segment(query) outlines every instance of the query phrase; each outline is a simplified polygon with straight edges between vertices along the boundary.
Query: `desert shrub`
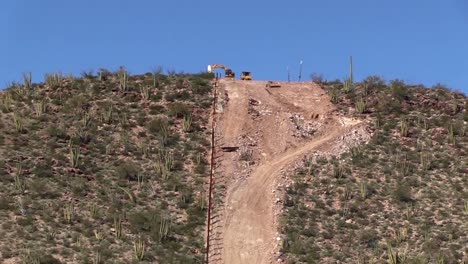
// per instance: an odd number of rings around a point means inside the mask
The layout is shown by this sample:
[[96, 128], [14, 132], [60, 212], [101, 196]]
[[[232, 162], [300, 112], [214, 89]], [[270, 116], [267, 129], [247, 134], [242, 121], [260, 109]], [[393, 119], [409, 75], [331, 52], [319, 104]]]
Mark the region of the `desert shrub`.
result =
[[165, 112], [166, 110], [164, 106], [157, 104], [155, 104], [150, 106], [150, 112], [148, 112], [152, 115], [155, 115], [160, 114]]
[[177, 103], [173, 103], [168, 106], [168, 111], [169, 109], [168, 115], [172, 117], [181, 118], [190, 114], [191, 112], [191, 110], [188, 105], [184, 104], [185, 103], [175, 102]]
[[25, 227], [30, 226], [34, 224], [34, 220], [32, 216], [30, 215], [26, 215], [25, 217], [21, 217], [17, 219], [17, 223], [22, 226]]
[[98, 71], [98, 77], [102, 80], [100, 81], [105, 81], [109, 79], [113, 76], [113, 73], [110, 71], [106, 69], [102, 68], [101, 67]]
[[205, 72], [201, 72], [201, 73], [196, 74], [193, 76], [206, 80], [211, 80], [215, 78], [215, 77], [214, 73]]
[[81, 178], [77, 178], [72, 180], [71, 180], [70, 184], [71, 186], [71, 190], [74, 196], [78, 198], [81, 197], [85, 196], [90, 190], [89, 191], [89, 186], [87, 185], [85, 180]]
[[1, 160], [0, 161], [0, 182], [3, 177], [4, 176], [6, 175], [5, 170], [5, 161]]
[[203, 96], [211, 92], [212, 87], [206, 84], [199, 84], [195, 83], [193, 84], [192, 85], [192, 90], [194, 94]]
[[139, 168], [135, 163], [128, 161], [122, 163], [115, 168], [115, 172], [118, 177], [118, 178], [128, 180], [135, 181], [137, 180], [137, 176], [139, 172]]
[[400, 101], [406, 99], [408, 95], [408, 92], [404, 82], [400, 80], [393, 80], [391, 81], [390, 82], [390, 86], [391, 92], [393, 97]]
[[139, 126], [144, 126], [146, 123], [146, 115], [147, 117], [146, 113], [142, 112], [141, 111], [137, 117], [136, 116], [136, 121]]
[[32, 172], [36, 177], [43, 178], [52, 177], [53, 175], [52, 167], [52, 163], [51, 159], [45, 159], [45, 160], [37, 162]]
[[372, 89], [381, 88], [385, 86], [385, 79], [384, 81], [381, 77], [374, 75], [368, 77], [362, 81], [367, 84], [369, 89], [372, 90]]
[[58, 259], [49, 254], [45, 254], [39, 258], [39, 263], [42, 264], [62, 264], [62, 262]]
[[52, 125], [47, 128], [47, 134], [48, 132], [49, 136], [54, 137], [58, 139], [69, 140], [70, 138], [70, 137], [65, 130], [65, 129], [57, 127], [58, 126]]
[[169, 102], [174, 102], [176, 98], [175, 93], [166, 93], [164, 96], [165, 100]]
[[242, 150], [244, 151], [241, 151], [240, 155], [239, 160], [244, 161], [248, 161], [252, 160], [252, 152], [247, 150]]
[[411, 188], [410, 185], [405, 182], [400, 182], [399, 184], [398, 182], [394, 191], [394, 196], [398, 201], [405, 202], [411, 202], [412, 200]]
[[177, 78], [175, 84], [176, 89], [183, 89], [184, 87], [184, 79], [182, 78]]
[[193, 76], [190, 80], [192, 86], [194, 85], [205, 86], [209, 86], [209, 84], [207, 80], [199, 77], [197, 76]]
[[310, 75], [312, 82], [317, 83], [319, 84], [324, 82], [324, 78], [323, 74], [313, 73]]
[[187, 101], [191, 99], [191, 94], [187, 91], [183, 91], [176, 94], [176, 99], [183, 101]]
[[150, 133], [154, 135], [158, 135], [165, 132], [168, 128], [169, 127], [168, 120], [164, 118], [156, 118], [154, 119], [148, 123], [147, 128]]
[[201, 175], [205, 174], [206, 170], [206, 165], [202, 163], [201, 163], [197, 165], [196, 165], [194, 169], [194, 171], [196, 174], [200, 174]]
[[358, 238], [361, 244], [365, 245], [367, 247], [373, 247], [374, 245], [378, 240], [378, 234], [376, 230], [374, 229], [366, 229], [364, 230], [363, 230], [359, 233]]
[[30, 182], [30, 188], [33, 193], [33, 195], [39, 197], [43, 199], [53, 199], [57, 198], [61, 196], [60, 193], [57, 192], [49, 187], [48, 182], [47, 182], [43, 179], [36, 179]]
[[212, 100], [208, 99], [209, 100], [199, 100], [195, 101], [196, 106], [197, 106], [203, 109], [208, 109], [212, 107]]
[[2, 195], [0, 197], [0, 210], [11, 210], [13, 207], [13, 203], [14, 201], [10, 196]]
[[402, 107], [401, 102], [397, 100], [387, 99], [386, 96], [382, 96], [379, 100], [379, 104], [377, 106], [377, 110], [383, 113], [384, 114], [398, 114], [402, 113]]
[[160, 92], [155, 92], [150, 95], [150, 100], [154, 102], [157, 102], [161, 100], [163, 96], [164, 95]]

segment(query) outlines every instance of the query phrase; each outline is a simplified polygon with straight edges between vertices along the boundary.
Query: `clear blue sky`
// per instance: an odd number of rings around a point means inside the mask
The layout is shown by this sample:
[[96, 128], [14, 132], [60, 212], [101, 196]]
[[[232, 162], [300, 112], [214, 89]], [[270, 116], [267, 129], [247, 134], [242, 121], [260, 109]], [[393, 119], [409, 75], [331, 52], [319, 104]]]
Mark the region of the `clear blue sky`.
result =
[[251, 70], [255, 79], [286, 80], [286, 66], [290, 66], [293, 79], [297, 79], [300, 59], [304, 61], [303, 80], [308, 80], [311, 73], [321, 73], [328, 79], [344, 78], [347, 73], [349, 55], [353, 55], [355, 79], [360, 79], [369, 75], [379, 75], [388, 80], [397, 78], [412, 83], [422, 83], [429, 86], [439, 82], [458, 90], [468, 92], [468, 0], [333, 0], [322, 1], [300, 0], [243, 0], [231, 1], [209, 0], [168, 0], [164, 1], [148, 0], [85, 0], [75, 1], [53, 0], [3, 0], [0, 4], [0, 87], [4, 87], [7, 82], [20, 80], [22, 72], [31, 71], [35, 80], [42, 79], [43, 73], [55, 71], [78, 74], [83, 70], [106, 68], [113, 70], [122, 64], [132, 73], [143, 73], [158, 65], [178, 71], [198, 72], [206, 69], [206, 65], [212, 63], [226, 64], [236, 72]]

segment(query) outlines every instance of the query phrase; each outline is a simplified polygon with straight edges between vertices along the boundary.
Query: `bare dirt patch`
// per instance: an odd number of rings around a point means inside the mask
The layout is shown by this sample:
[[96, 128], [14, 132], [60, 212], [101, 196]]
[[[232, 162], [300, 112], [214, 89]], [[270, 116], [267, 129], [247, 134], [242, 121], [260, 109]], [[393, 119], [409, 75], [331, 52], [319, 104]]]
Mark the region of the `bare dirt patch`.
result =
[[221, 197], [215, 207], [214, 241], [218, 241], [210, 253], [212, 262], [227, 263], [271, 263], [276, 261], [280, 240], [277, 234], [278, 228], [276, 218], [279, 209], [276, 205], [279, 199], [277, 191], [282, 181], [281, 174], [305, 155], [315, 151], [329, 151], [338, 152], [354, 139], [366, 137], [366, 131], [358, 127], [362, 126], [358, 121], [345, 119], [337, 114], [327, 94], [318, 85], [311, 83], [281, 83], [281, 88], [266, 88], [267, 82], [226, 81], [222, 80], [220, 84], [220, 104], [217, 110], [223, 112], [218, 116], [217, 135], [218, 147], [238, 147], [237, 151], [229, 152], [222, 152], [217, 162], [216, 174], [217, 196]]

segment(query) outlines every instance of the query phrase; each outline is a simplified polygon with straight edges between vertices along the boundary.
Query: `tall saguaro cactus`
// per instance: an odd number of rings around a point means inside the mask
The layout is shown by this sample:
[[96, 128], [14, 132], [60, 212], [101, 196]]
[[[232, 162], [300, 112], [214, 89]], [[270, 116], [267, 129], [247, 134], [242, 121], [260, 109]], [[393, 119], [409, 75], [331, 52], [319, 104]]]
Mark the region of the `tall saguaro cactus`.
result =
[[352, 56], [350, 56], [349, 63], [349, 79], [352, 84], [353, 82], [353, 67]]

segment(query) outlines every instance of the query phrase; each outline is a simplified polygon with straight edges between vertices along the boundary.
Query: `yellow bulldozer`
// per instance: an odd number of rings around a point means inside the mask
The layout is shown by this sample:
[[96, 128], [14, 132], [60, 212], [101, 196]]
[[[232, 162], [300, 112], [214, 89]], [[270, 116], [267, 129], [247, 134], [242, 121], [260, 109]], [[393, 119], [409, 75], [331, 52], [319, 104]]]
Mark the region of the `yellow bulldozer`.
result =
[[243, 71], [240, 77], [241, 80], [252, 80], [251, 72], [244, 71], [244, 73]]
[[209, 65], [208, 66], [208, 72], [212, 72], [216, 69], [223, 69], [225, 74], [225, 78], [228, 79], [234, 79], [235, 77], [235, 73], [230, 69], [224, 65], [220, 64], [211, 64]]

